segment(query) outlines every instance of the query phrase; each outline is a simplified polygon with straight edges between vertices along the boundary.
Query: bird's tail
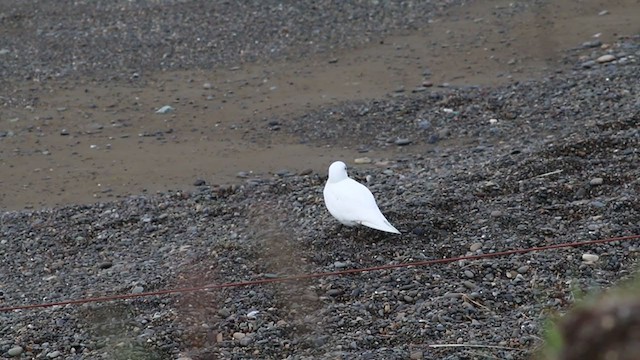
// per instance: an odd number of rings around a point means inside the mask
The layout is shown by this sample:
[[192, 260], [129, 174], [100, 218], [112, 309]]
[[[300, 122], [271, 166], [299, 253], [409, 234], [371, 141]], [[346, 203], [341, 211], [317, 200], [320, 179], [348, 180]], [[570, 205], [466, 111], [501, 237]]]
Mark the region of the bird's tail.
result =
[[378, 222], [362, 221], [361, 224], [368, 227], [382, 231], [388, 232], [390, 233], [401, 234], [400, 232], [385, 219], [384, 220], [383, 222]]

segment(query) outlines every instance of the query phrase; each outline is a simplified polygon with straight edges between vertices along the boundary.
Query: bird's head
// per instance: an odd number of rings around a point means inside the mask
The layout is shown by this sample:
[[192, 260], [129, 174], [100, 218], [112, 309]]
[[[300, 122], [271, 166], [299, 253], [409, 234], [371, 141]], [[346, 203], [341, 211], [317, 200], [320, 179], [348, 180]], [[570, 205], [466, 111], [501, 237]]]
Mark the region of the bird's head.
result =
[[331, 164], [329, 168], [328, 176], [328, 182], [338, 182], [347, 178], [348, 178], [347, 170], [347, 167], [345, 163], [341, 161], [336, 161]]

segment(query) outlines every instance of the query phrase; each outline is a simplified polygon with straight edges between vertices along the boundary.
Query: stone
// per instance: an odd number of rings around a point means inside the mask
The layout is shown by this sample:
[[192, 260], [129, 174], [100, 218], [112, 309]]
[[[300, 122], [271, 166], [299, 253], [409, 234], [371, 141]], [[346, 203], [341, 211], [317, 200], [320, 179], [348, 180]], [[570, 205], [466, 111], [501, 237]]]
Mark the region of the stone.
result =
[[399, 146], [405, 146], [411, 144], [412, 141], [410, 139], [406, 138], [397, 138], [399, 139], [395, 140], [395, 144]]
[[616, 58], [615, 56], [610, 54], [606, 54], [601, 56], [596, 59], [597, 62], [602, 64], [603, 63], [607, 63], [616, 60]]
[[585, 263], [592, 264], [598, 261], [600, 256], [593, 254], [586, 253], [582, 255], [582, 259]]
[[171, 112], [175, 110], [172, 106], [166, 105], [164, 106], [163, 106], [157, 110], [156, 109], [156, 113], [161, 114], [166, 114]]
[[358, 158], [354, 159], [354, 163], [357, 164], [368, 164], [372, 162], [372, 161], [373, 160], [368, 157], [360, 157], [362, 158]]
[[10, 348], [7, 353], [10, 357], [14, 357], [18, 356], [23, 353], [23, 348], [20, 346], [15, 346], [11, 348]]
[[56, 350], [51, 352], [46, 355], [48, 357], [46, 358], [51, 358], [51, 359], [59, 357], [61, 354], [61, 352]]

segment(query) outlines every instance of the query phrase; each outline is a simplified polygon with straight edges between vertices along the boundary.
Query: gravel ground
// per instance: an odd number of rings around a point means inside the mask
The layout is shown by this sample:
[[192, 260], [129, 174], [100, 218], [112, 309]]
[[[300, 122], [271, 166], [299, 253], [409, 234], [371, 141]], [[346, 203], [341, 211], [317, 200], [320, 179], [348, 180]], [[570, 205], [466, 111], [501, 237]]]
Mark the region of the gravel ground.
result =
[[[324, 207], [321, 194], [326, 174], [286, 174], [223, 187], [200, 186], [189, 192], [169, 192], [92, 205], [77, 205], [33, 211], [3, 212], [1, 219], [0, 307], [157, 290], [407, 262], [626, 235], [640, 234], [640, 127], [640, 107], [638, 87], [640, 36], [624, 38], [607, 49], [587, 47], [568, 51], [564, 68], [540, 80], [492, 88], [442, 88], [365, 102], [353, 102], [325, 107], [294, 119], [278, 119], [283, 128], [308, 143], [338, 146], [357, 142], [372, 165], [350, 168], [351, 176], [369, 184], [384, 214], [404, 235], [395, 236], [366, 229], [339, 229]], [[7, 357], [83, 359], [410, 359], [527, 358], [540, 346], [545, 320], [552, 314], [565, 311], [573, 302], [575, 291], [607, 288], [634, 273], [639, 247], [637, 242], [614, 243], [415, 268], [407, 268], [303, 281], [34, 310], [0, 313], [0, 353]], [[409, 152], [396, 158], [376, 158], [376, 150], [410, 143], [423, 145], [424, 153]], [[4, 8], [2, 21], [37, 21], [37, 12], [31, 17]], [[101, 2], [100, 6], [140, 7], [137, 2]], [[282, 26], [304, 26], [292, 14]], [[469, 344], [481, 347], [429, 347], [435, 344]], [[270, 48], [262, 46], [248, 52], [257, 58]], [[239, 9], [243, 15], [260, 17], [258, 10]], [[140, 62], [157, 58], [143, 49]], [[359, 12], [338, 9], [341, 16], [356, 16]], [[588, 264], [581, 256], [588, 253], [599, 257]], [[54, 61], [47, 72], [62, 72]], [[340, 33], [330, 31], [329, 39], [342, 39]], [[105, 29], [118, 30], [116, 18]], [[106, 57], [116, 49], [109, 49], [94, 58]], [[15, 76], [33, 76], [34, 68]], [[164, 41], [171, 35], [158, 35], [158, 43]], [[176, 1], [173, 6], [197, 6]], [[137, 64], [120, 64], [133, 70]], [[167, 46], [181, 41], [178, 35]], [[612, 59], [597, 59], [609, 53]]]
[[0, 4], [0, 20], [8, 35], [0, 38], [0, 48], [8, 51], [0, 65], [0, 76], [5, 79], [11, 78], [44, 80], [72, 75], [90, 75], [98, 79], [127, 79], [134, 73], [140, 74], [145, 71], [233, 66], [245, 61], [266, 61], [285, 58], [289, 59], [323, 52], [336, 47], [344, 48], [380, 39], [394, 30], [415, 28], [427, 23], [434, 12], [464, 1], [448, 0], [433, 2], [399, 2], [385, 1], [362, 3], [323, 1], [284, 3], [269, 1], [188, 1], [174, 0], [152, 1], [105, 0], [97, 1], [57, 1], [55, 7], [45, 0], [22, 2], [7, 1]]

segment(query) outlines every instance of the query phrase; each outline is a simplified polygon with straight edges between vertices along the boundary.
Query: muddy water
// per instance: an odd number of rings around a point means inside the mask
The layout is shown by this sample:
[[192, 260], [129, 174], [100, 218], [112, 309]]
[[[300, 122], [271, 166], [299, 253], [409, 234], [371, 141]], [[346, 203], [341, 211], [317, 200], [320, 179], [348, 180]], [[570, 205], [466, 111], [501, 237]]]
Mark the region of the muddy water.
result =
[[[337, 148], [322, 144], [305, 144], [281, 131], [270, 131], [266, 120], [271, 116], [295, 116], [327, 104], [348, 100], [381, 98], [401, 87], [409, 90], [426, 82], [491, 86], [516, 80], [533, 79], [560, 67], [563, 52], [597, 36], [604, 44], [620, 35], [637, 33], [640, 4], [637, 0], [603, 1], [588, 0], [554, 2], [542, 7], [528, 10], [514, 17], [502, 16], [511, 3], [507, 1], [484, 1], [456, 9], [422, 29], [393, 35], [381, 42], [298, 62], [241, 65], [230, 69], [200, 70], [165, 73], [144, 73], [129, 82], [99, 83], [86, 79], [17, 84], [15, 90], [38, 98], [37, 103], [28, 108], [6, 106], [0, 109], [1, 130], [15, 133], [0, 140], [0, 208], [15, 209], [101, 201], [120, 196], [171, 189], [189, 189], [197, 178], [212, 184], [225, 184], [243, 181], [236, 176], [240, 170], [254, 176], [264, 176], [282, 169], [298, 172], [307, 169], [323, 173], [330, 162], [336, 159], [351, 160], [359, 155], [355, 148]], [[390, 150], [375, 150], [367, 156], [381, 159], [394, 157], [400, 152], [418, 150], [409, 146]], [[165, 115], [154, 112], [163, 105], [170, 105], [176, 110]], [[608, 15], [597, 15], [607, 9]]]

